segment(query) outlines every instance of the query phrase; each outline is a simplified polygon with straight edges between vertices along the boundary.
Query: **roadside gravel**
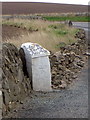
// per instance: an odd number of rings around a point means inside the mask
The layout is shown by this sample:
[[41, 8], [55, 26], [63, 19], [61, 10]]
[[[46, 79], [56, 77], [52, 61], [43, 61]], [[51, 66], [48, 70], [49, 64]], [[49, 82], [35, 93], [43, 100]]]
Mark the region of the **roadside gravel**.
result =
[[11, 113], [8, 117], [9, 119], [9, 117], [20, 118], [88, 118], [88, 65], [86, 65], [84, 69], [81, 72], [76, 80], [69, 86], [67, 90], [59, 90], [49, 93], [36, 92], [32, 91], [32, 94], [27, 98], [26, 99], [21, 106], [18, 106], [18, 109]]

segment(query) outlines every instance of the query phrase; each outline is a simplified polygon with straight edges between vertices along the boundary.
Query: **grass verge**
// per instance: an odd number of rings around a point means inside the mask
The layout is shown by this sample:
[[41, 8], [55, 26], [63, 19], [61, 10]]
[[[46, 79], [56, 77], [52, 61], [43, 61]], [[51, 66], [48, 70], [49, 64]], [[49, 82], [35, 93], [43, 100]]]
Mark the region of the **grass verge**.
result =
[[[13, 37], [12, 39], [8, 39], [5, 41], [10, 42], [14, 44], [18, 47], [20, 47], [22, 43], [29, 42], [37, 43], [41, 45], [47, 49], [53, 52], [56, 52], [60, 50], [60, 46], [73, 43], [77, 41], [78, 40], [74, 37], [77, 31], [79, 30], [73, 27], [69, 27], [64, 24], [56, 23], [47, 21], [39, 20], [27, 20], [17, 19], [13, 19], [15, 20], [3, 21], [3, 24], [10, 25], [14, 25], [12, 26], [16, 25], [18, 27], [19, 24], [21, 28], [25, 27], [29, 30], [30, 27], [33, 30], [38, 29], [38, 31], [36, 32], [32, 32], [29, 34], [28, 35], [24, 34], [22, 36], [22, 34], [17, 38]], [[64, 44], [61, 44], [62, 43]]]

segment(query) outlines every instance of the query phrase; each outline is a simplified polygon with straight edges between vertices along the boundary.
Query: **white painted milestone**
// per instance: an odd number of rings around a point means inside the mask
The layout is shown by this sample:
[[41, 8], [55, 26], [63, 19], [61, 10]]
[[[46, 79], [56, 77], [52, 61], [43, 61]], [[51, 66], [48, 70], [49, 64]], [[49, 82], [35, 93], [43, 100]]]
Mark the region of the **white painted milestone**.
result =
[[51, 73], [50, 64], [49, 57], [48, 57], [50, 54], [50, 52], [38, 44], [36, 43], [26, 43], [22, 44], [21, 48], [23, 48], [25, 53], [26, 62], [27, 66], [27, 70], [29, 74], [30, 77], [32, 73], [32, 84], [33, 90], [38, 91], [49, 91], [53, 90], [51, 88]]

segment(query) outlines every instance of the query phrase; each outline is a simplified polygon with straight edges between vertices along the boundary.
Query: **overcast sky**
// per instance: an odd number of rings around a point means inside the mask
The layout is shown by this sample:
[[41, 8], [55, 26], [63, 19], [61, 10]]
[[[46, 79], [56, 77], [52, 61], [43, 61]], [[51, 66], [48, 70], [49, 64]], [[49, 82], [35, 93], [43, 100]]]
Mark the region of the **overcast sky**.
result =
[[17, 2], [21, 2], [19, 1], [24, 2], [22, 1], [27, 2], [41, 2], [54, 3], [62, 3], [71, 4], [75, 4], [88, 5], [89, 0], [88, 2], [88, 0], [1, 0], [2, 2], [6, 1], [5, 2], [9, 1], [8, 2], [12, 1]]

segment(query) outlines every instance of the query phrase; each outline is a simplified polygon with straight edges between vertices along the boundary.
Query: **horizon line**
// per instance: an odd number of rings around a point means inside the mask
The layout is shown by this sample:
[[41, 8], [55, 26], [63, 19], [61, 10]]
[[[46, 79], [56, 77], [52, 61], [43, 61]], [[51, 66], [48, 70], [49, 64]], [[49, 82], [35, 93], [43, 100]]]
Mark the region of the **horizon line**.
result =
[[32, 3], [40, 3], [53, 4], [63, 4], [76, 5], [83, 5], [87, 6], [90, 5], [90, 2], [87, 3], [89, 4], [82, 4], [78, 3], [80, 4], [76, 3], [65, 3], [53, 2], [47, 2], [43, 1], [45, 2], [41, 1], [43, 2], [39, 1], [41, 2], [34, 1], [30, 1], [26, 0], [28, 1], [24, 1], [18, 0], [20, 1], [14, 0], [16, 1], [12, 0], [14, 1], [10, 0], [12, 1], [8, 0], [10, 1], [6, 0], [3, 0], [0, 2], [5, 3], [29, 3], [27, 2]]

